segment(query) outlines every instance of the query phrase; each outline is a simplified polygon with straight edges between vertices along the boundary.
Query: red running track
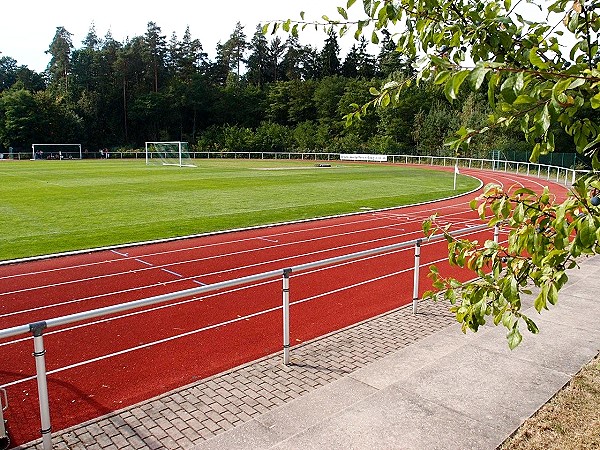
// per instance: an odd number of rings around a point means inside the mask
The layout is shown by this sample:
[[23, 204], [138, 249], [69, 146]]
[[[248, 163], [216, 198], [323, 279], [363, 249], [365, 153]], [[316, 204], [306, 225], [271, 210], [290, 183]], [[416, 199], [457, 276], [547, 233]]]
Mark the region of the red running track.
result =
[[[440, 221], [458, 229], [481, 224], [477, 216], [468, 205], [474, 194], [434, 203], [356, 215], [214, 235], [155, 244], [0, 266], [0, 329], [7, 328], [97, 308], [369, 249], [422, 237], [421, 222], [436, 211]], [[281, 279], [274, 279], [252, 284], [46, 331], [44, 337], [53, 432], [63, 429], [169, 391], [282, 349]], [[399, 251], [291, 275], [291, 344], [297, 344], [412, 302], [414, 252], [412, 247]], [[30, 336], [0, 341], [0, 385], [7, 389], [10, 407], [5, 413], [13, 446], [38, 438], [40, 425], [32, 341]], [[430, 288], [426, 266], [434, 264], [457, 277], [468, 276], [448, 267], [446, 242], [423, 243], [421, 257], [420, 294]], [[552, 182], [500, 172], [461, 169], [461, 173], [499, 184], [525, 186], [538, 191]], [[469, 236], [480, 240], [491, 239], [490, 229]], [[558, 184], [551, 189], [565, 196], [567, 190]]]

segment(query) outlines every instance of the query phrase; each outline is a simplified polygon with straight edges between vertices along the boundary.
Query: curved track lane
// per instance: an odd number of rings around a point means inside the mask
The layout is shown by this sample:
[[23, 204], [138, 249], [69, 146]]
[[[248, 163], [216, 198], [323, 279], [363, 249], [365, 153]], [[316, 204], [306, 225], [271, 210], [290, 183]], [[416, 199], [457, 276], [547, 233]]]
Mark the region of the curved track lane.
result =
[[[433, 203], [363, 214], [291, 224], [43, 260], [0, 267], [0, 329], [139, 299], [405, 241], [422, 237], [421, 222], [436, 211], [440, 221], [458, 229], [481, 224], [477, 216], [468, 205], [474, 194]], [[47, 331], [44, 335], [53, 430], [59, 430], [149, 398], [280, 350], [281, 346], [281, 279], [275, 279], [253, 284]], [[291, 341], [294, 345], [412, 302], [414, 249], [406, 249], [291, 275]], [[7, 388], [10, 404], [6, 416], [14, 445], [39, 437], [39, 415], [31, 337], [0, 341], [0, 385]], [[566, 196], [565, 187], [547, 181], [500, 172], [460, 169], [463, 174], [475, 176], [485, 183], [526, 186], [539, 192], [546, 185]], [[430, 287], [427, 266], [434, 263], [448, 274], [446, 242], [423, 244], [421, 258], [420, 294]], [[469, 236], [480, 240], [492, 238], [490, 229]], [[452, 270], [456, 277], [467, 276]]]

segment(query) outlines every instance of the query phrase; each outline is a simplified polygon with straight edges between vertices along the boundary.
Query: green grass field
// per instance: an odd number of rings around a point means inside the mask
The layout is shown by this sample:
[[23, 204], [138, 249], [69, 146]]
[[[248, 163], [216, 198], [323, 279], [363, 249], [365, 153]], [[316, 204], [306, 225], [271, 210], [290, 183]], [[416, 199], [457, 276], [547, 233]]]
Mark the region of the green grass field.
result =
[[331, 168], [316, 168], [314, 162], [303, 161], [223, 160], [197, 160], [198, 168], [147, 166], [142, 161], [130, 160], [77, 161], [4, 161], [0, 164], [1, 188], [0, 195], [0, 260], [163, 238], [360, 211], [366, 208], [376, 209], [420, 202], [448, 196], [475, 188], [479, 182], [466, 176], [459, 176], [457, 192], [452, 190], [453, 174], [398, 166], [333, 162]]

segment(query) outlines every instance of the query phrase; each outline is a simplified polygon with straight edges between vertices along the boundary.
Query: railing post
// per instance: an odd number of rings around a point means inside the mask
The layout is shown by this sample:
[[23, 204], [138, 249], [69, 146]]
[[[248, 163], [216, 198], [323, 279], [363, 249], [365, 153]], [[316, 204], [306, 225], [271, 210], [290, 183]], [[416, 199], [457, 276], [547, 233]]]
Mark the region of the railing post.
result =
[[495, 243], [499, 243], [499, 226], [496, 224], [494, 227], [494, 236], [493, 238]]
[[46, 327], [46, 322], [38, 322], [30, 325], [30, 331], [32, 332], [34, 341], [34, 351], [33, 355], [35, 359], [37, 383], [38, 389], [39, 404], [41, 420], [41, 430], [43, 450], [52, 450], [51, 424], [50, 417], [47, 381], [45, 359], [45, 351], [43, 339], [43, 331]]
[[414, 272], [413, 295], [412, 310], [413, 314], [417, 314], [417, 303], [419, 295], [419, 281], [420, 261], [421, 239], [417, 239], [415, 246], [415, 255]]
[[7, 394], [5, 389], [0, 388], [0, 392], [3, 396], [0, 396], [0, 449], [4, 450], [9, 447], [10, 443], [6, 430], [3, 416], [3, 412], [8, 406], [8, 399]]
[[284, 365], [289, 365], [290, 357], [290, 328], [289, 324], [290, 320], [289, 305], [289, 284], [290, 274], [293, 270], [289, 268], [283, 269], [283, 287], [282, 291], [283, 295], [283, 361]]

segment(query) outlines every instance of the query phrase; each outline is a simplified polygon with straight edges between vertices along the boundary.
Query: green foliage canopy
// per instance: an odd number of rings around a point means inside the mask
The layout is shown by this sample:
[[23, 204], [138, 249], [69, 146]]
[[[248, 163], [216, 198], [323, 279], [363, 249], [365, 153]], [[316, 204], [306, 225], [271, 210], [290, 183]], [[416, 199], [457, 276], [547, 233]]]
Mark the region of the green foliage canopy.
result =
[[[348, 0], [345, 6], [338, 7], [338, 20], [325, 16], [318, 22], [299, 21], [293, 30], [311, 25], [337, 29], [340, 35], [353, 32], [355, 39], [367, 34], [375, 44], [381, 36], [392, 35], [397, 41], [396, 51], [415, 62], [416, 76], [400, 81], [388, 81], [379, 89], [371, 88], [373, 98], [347, 115], [348, 123], [363, 118], [370, 108], [396, 105], [402, 97], [400, 93], [412, 84], [430, 80], [443, 87], [446, 98], [452, 103], [466, 90], [486, 90], [491, 111], [487, 126], [476, 129], [463, 125], [446, 144], [459, 155], [467, 150], [474, 137], [501, 127], [519, 127], [533, 148], [530, 159], [534, 161], [555, 149], [555, 131], [558, 127], [571, 136], [577, 151], [591, 157], [594, 170], [600, 169], [600, 126], [597, 111], [600, 107], [600, 71], [598, 51], [600, 20], [597, 3], [585, 0], [559, 0], [550, 2], [502, 0]], [[576, 181], [566, 201], [558, 202], [547, 189], [541, 195], [525, 189], [513, 190], [491, 185], [471, 205], [490, 226], [500, 224], [510, 230], [507, 246], [490, 241], [482, 243], [456, 239], [448, 235], [450, 263], [475, 271], [479, 279], [466, 283], [443, 276], [433, 267], [431, 274], [436, 288], [443, 290], [464, 330], [476, 330], [489, 319], [507, 328], [509, 348], [517, 346], [523, 339], [518, 325], [525, 323], [529, 331], [536, 333], [538, 329], [533, 320], [523, 314], [521, 299], [532, 284], [539, 288], [534, 307], [539, 312], [556, 303], [559, 291], [568, 278], [565, 270], [577, 267], [577, 257], [600, 253], [600, 178], [595, 171]], [[429, 235], [439, 228], [434, 217], [424, 223], [424, 231]], [[358, 11], [361, 18], [353, 21], [350, 15]]]

